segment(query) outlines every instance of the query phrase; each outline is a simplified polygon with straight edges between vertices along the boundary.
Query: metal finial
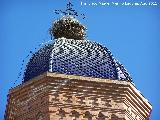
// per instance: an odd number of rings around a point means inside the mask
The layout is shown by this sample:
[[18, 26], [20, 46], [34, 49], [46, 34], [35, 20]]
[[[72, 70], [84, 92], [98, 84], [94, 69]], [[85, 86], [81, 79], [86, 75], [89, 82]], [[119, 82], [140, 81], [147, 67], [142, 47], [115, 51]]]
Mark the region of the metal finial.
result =
[[[70, 15], [74, 17], [79, 16], [78, 12], [75, 12], [77, 11], [73, 9], [73, 5], [69, 0], [69, 4], [68, 2], [66, 10], [62, 11], [64, 10], [55, 10], [56, 15], [57, 14], [61, 14], [61, 13], [65, 15]], [[83, 14], [79, 14], [84, 17], [83, 18], [84, 20], [85, 16], [84, 14]]]

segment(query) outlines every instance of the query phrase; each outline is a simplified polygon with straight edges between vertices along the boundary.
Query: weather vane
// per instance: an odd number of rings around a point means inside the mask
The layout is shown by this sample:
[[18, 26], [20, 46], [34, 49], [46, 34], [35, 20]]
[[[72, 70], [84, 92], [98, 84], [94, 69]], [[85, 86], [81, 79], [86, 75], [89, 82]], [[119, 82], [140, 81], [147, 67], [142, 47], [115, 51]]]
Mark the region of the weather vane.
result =
[[[79, 16], [78, 12], [75, 12], [77, 11], [73, 9], [73, 5], [69, 0], [69, 4], [68, 2], [66, 10], [62, 11], [64, 10], [55, 10], [55, 13], [58, 14], [63, 13], [61, 14], [68, 15], [72, 15], [74, 17]], [[83, 14], [79, 14], [84, 17], [83, 18], [84, 20], [85, 16], [84, 14]]]

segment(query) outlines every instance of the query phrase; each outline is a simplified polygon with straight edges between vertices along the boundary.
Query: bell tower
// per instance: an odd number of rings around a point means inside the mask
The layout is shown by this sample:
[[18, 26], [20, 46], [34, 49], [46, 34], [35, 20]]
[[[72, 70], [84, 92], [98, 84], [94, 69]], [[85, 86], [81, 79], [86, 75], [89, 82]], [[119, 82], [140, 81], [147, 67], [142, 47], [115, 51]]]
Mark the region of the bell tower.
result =
[[72, 7], [74, 6], [69, 2], [65, 11], [59, 10], [54, 11], [58, 14], [63, 13], [63, 17], [55, 21], [50, 29], [51, 36], [54, 37], [54, 42], [46, 45], [33, 54], [26, 66], [26, 70], [24, 72], [24, 79], [22, 83], [14, 88], [10, 89], [8, 95], [8, 101], [5, 114], [5, 120], [149, 120], [149, 118], [152, 107], [148, 101], [141, 94], [134, 85], [131, 77], [123, 65], [116, 60], [108, 49], [109, 48], [103, 46], [98, 43], [86, 40], [86, 27], [79, 22], [76, 18], [78, 14]]

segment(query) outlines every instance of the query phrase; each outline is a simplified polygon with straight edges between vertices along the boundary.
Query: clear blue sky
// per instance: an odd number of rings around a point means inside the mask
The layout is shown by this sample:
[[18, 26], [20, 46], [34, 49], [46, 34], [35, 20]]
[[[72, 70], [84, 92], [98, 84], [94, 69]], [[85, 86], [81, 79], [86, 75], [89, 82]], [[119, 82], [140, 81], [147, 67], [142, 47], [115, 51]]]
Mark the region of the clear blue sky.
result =
[[[160, 81], [159, 77], [160, 59], [160, 3], [156, 6], [103, 6], [99, 5], [95, 6], [82, 6], [80, 2], [102, 2], [102, 0], [74, 0], [74, 8], [78, 10], [81, 13], [86, 13], [86, 19], [80, 21], [85, 24], [88, 29], [88, 38], [89, 40], [98, 42], [104, 45], [110, 49], [116, 59], [117, 58], [125, 66], [131, 75], [136, 86], [147, 99], [149, 100], [153, 107], [153, 109], [150, 120], [156, 120], [160, 119]], [[65, 8], [67, 2], [63, 0], [0, 0], [0, 43], [1, 41], [0, 51], [1, 55], [0, 60], [0, 67], [1, 65], [0, 74], [0, 120], [2, 120], [4, 113], [7, 99], [7, 95], [9, 88], [13, 86], [14, 81], [16, 80], [21, 67], [22, 61], [28, 54], [30, 50], [34, 50], [34, 48], [38, 46], [39, 43], [50, 40], [48, 29], [50, 28], [52, 21], [60, 16], [56, 15], [52, 12], [56, 9], [61, 9]], [[21, 84], [21, 80], [17, 80], [16, 85]], [[103, 0], [103, 2], [109, 1], [113, 2], [116, 0]], [[149, 2], [151, 0], [145, 0]], [[141, 0], [134, 0], [139, 1]]]

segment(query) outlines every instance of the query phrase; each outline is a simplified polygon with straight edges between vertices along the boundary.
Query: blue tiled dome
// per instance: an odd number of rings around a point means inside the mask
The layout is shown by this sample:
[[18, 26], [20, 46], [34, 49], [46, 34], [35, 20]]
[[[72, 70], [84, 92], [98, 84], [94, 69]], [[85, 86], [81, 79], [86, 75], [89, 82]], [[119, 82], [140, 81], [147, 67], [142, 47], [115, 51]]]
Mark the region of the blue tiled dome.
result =
[[105, 47], [104, 47], [97, 43], [84, 40], [78, 40], [62, 38], [57, 38], [54, 43], [46, 45], [46, 46], [42, 48], [32, 56], [27, 65], [26, 72], [25, 70], [24, 77], [24, 82], [25, 82], [47, 71], [73, 75], [87, 76], [91, 77], [104, 78], [116, 80], [116, 79], [121, 80], [126, 80], [131, 81], [131, 77], [130, 76], [123, 66], [123, 65], [119, 63], [116, 59], [114, 59], [110, 51]]

